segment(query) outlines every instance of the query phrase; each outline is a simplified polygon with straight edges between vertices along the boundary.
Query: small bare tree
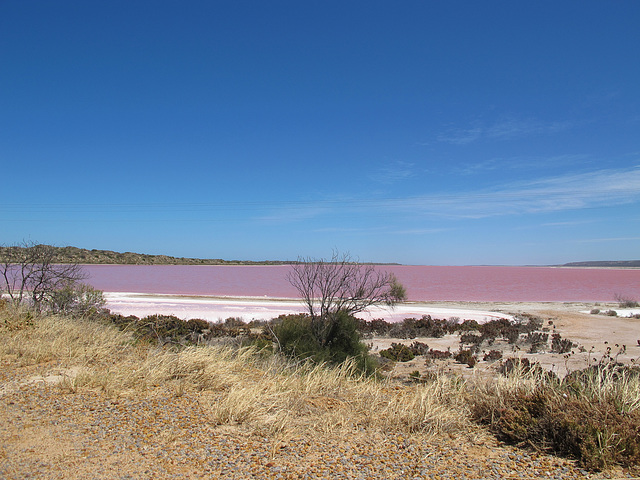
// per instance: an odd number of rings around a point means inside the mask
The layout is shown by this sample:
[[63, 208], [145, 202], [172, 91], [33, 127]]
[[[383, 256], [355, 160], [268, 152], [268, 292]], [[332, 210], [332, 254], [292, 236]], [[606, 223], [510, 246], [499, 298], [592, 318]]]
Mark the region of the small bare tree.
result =
[[25, 241], [18, 245], [0, 247], [0, 293], [6, 294], [13, 302], [18, 304], [28, 300], [36, 310], [40, 310], [46, 305], [50, 305], [56, 293], [74, 286], [86, 277], [80, 265], [76, 263], [70, 264], [56, 264], [56, 251], [55, 247]]
[[393, 274], [377, 270], [373, 265], [360, 263], [352, 258], [348, 253], [342, 254], [334, 250], [331, 260], [306, 258], [299, 258], [297, 263], [293, 264], [287, 278], [291, 285], [297, 289], [310, 315], [312, 333], [320, 345], [324, 347], [341, 314], [353, 315], [364, 310], [373, 305], [383, 304], [392, 307], [399, 302], [406, 299], [406, 291]]

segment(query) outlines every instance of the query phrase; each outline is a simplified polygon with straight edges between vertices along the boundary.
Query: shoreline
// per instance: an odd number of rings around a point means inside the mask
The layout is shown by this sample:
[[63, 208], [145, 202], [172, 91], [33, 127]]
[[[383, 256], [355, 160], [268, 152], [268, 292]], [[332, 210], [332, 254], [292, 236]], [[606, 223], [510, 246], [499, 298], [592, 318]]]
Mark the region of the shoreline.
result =
[[[105, 292], [106, 306], [115, 313], [142, 317], [154, 314], [174, 315], [182, 319], [199, 318], [215, 322], [224, 320], [231, 317], [241, 318], [246, 321], [257, 320], [268, 320], [283, 314], [292, 314], [305, 312], [306, 308], [300, 299], [292, 298], [260, 296], [220, 296], [131, 292]], [[406, 301], [393, 308], [381, 306], [372, 307], [357, 316], [367, 320], [382, 318], [393, 323], [410, 317], [419, 318], [426, 314], [436, 318], [447, 318], [457, 317], [461, 320], [469, 319], [481, 322], [499, 318], [506, 318], [512, 320], [514, 315], [521, 313], [533, 313], [541, 311], [554, 311], [570, 313], [583, 313], [597, 306], [603, 311], [611, 309], [618, 310], [613, 302], [588, 302], [526, 301], [521, 302], [505, 301]]]
[[[132, 292], [104, 292], [108, 307], [112, 312], [124, 315], [134, 315], [140, 317], [156, 314], [174, 315], [182, 319], [199, 318], [210, 321], [220, 321], [232, 317], [240, 317], [246, 321], [257, 320], [268, 320], [283, 314], [293, 314], [305, 312], [306, 308], [301, 300], [293, 298], [234, 296], [211, 296], [172, 294], [156, 294]], [[357, 316], [367, 320], [382, 318], [388, 321], [399, 321], [409, 317], [421, 317], [426, 314], [439, 318], [459, 317], [461, 320], [470, 319], [481, 322], [499, 318], [513, 319], [512, 315], [502, 309], [489, 307], [500, 303], [496, 302], [486, 303], [489, 308], [483, 308], [476, 302], [420, 302], [410, 301], [398, 305], [393, 309], [382, 306], [371, 307]]]

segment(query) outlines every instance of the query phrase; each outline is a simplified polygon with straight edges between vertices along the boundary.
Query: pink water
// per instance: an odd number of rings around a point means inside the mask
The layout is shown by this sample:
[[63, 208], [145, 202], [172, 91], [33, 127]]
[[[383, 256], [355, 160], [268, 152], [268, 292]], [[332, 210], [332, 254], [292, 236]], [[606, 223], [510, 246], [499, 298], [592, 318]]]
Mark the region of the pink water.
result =
[[[448, 266], [387, 266], [378, 268], [394, 273], [406, 289], [410, 301], [614, 301], [617, 294], [636, 299], [640, 298], [640, 269], [598, 269], [542, 267]], [[88, 265], [84, 267], [90, 276], [88, 283], [106, 292], [129, 292], [171, 294], [226, 296], [276, 297], [292, 298], [297, 297], [297, 292], [285, 279], [289, 266], [172, 266]]]

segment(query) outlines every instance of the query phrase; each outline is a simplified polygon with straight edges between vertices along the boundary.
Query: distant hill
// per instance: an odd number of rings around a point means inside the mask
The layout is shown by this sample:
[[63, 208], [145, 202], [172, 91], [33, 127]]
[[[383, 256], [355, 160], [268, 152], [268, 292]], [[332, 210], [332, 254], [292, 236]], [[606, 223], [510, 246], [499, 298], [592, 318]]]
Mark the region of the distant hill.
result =
[[596, 267], [619, 268], [640, 268], [640, 260], [632, 260], [628, 261], [595, 261], [573, 262], [564, 264], [559, 266], [566, 267]]
[[[108, 250], [85, 249], [69, 246], [65, 247], [51, 247], [56, 250], [55, 263], [102, 264], [145, 265], [289, 265], [297, 262], [293, 261], [268, 260], [258, 261], [211, 259], [206, 259], [179, 257], [175, 257], [164, 255], [154, 255], [126, 252], [122, 253]], [[4, 247], [0, 246], [0, 262], [4, 256], [4, 250], [10, 247]], [[399, 265], [395, 263], [382, 263], [377, 265]]]
[[[153, 255], [127, 252], [123, 253], [107, 250], [90, 250], [69, 246], [65, 247], [53, 247], [56, 251], [55, 263], [101, 264], [153, 265], [283, 265], [291, 263], [286, 261], [246, 261], [234, 260], [230, 261], [219, 259], [201, 259], [195, 258], [175, 257], [163, 255]], [[0, 258], [3, 258], [3, 251], [5, 247], [0, 247]]]

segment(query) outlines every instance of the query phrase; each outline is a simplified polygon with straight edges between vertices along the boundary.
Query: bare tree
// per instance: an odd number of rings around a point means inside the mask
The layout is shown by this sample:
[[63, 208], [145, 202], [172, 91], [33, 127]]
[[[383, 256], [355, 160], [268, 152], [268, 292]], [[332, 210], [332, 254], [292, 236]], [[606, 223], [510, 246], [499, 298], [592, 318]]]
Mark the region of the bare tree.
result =
[[18, 245], [0, 247], [0, 293], [6, 293], [14, 303], [21, 303], [27, 300], [38, 310], [51, 303], [55, 293], [74, 286], [86, 277], [80, 265], [76, 263], [68, 264], [56, 264], [56, 251], [54, 247], [25, 241]]
[[306, 258], [299, 258], [297, 263], [293, 264], [287, 279], [297, 290], [306, 306], [310, 316], [312, 333], [321, 346], [326, 346], [330, 333], [338, 321], [340, 314], [352, 315], [363, 311], [372, 305], [383, 304], [392, 307], [397, 303], [406, 299], [406, 291], [393, 274], [377, 270], [373, 265], [360, 263], [352, 258], [349, 253], [341, 254], [334, 250], [331, 260]]

